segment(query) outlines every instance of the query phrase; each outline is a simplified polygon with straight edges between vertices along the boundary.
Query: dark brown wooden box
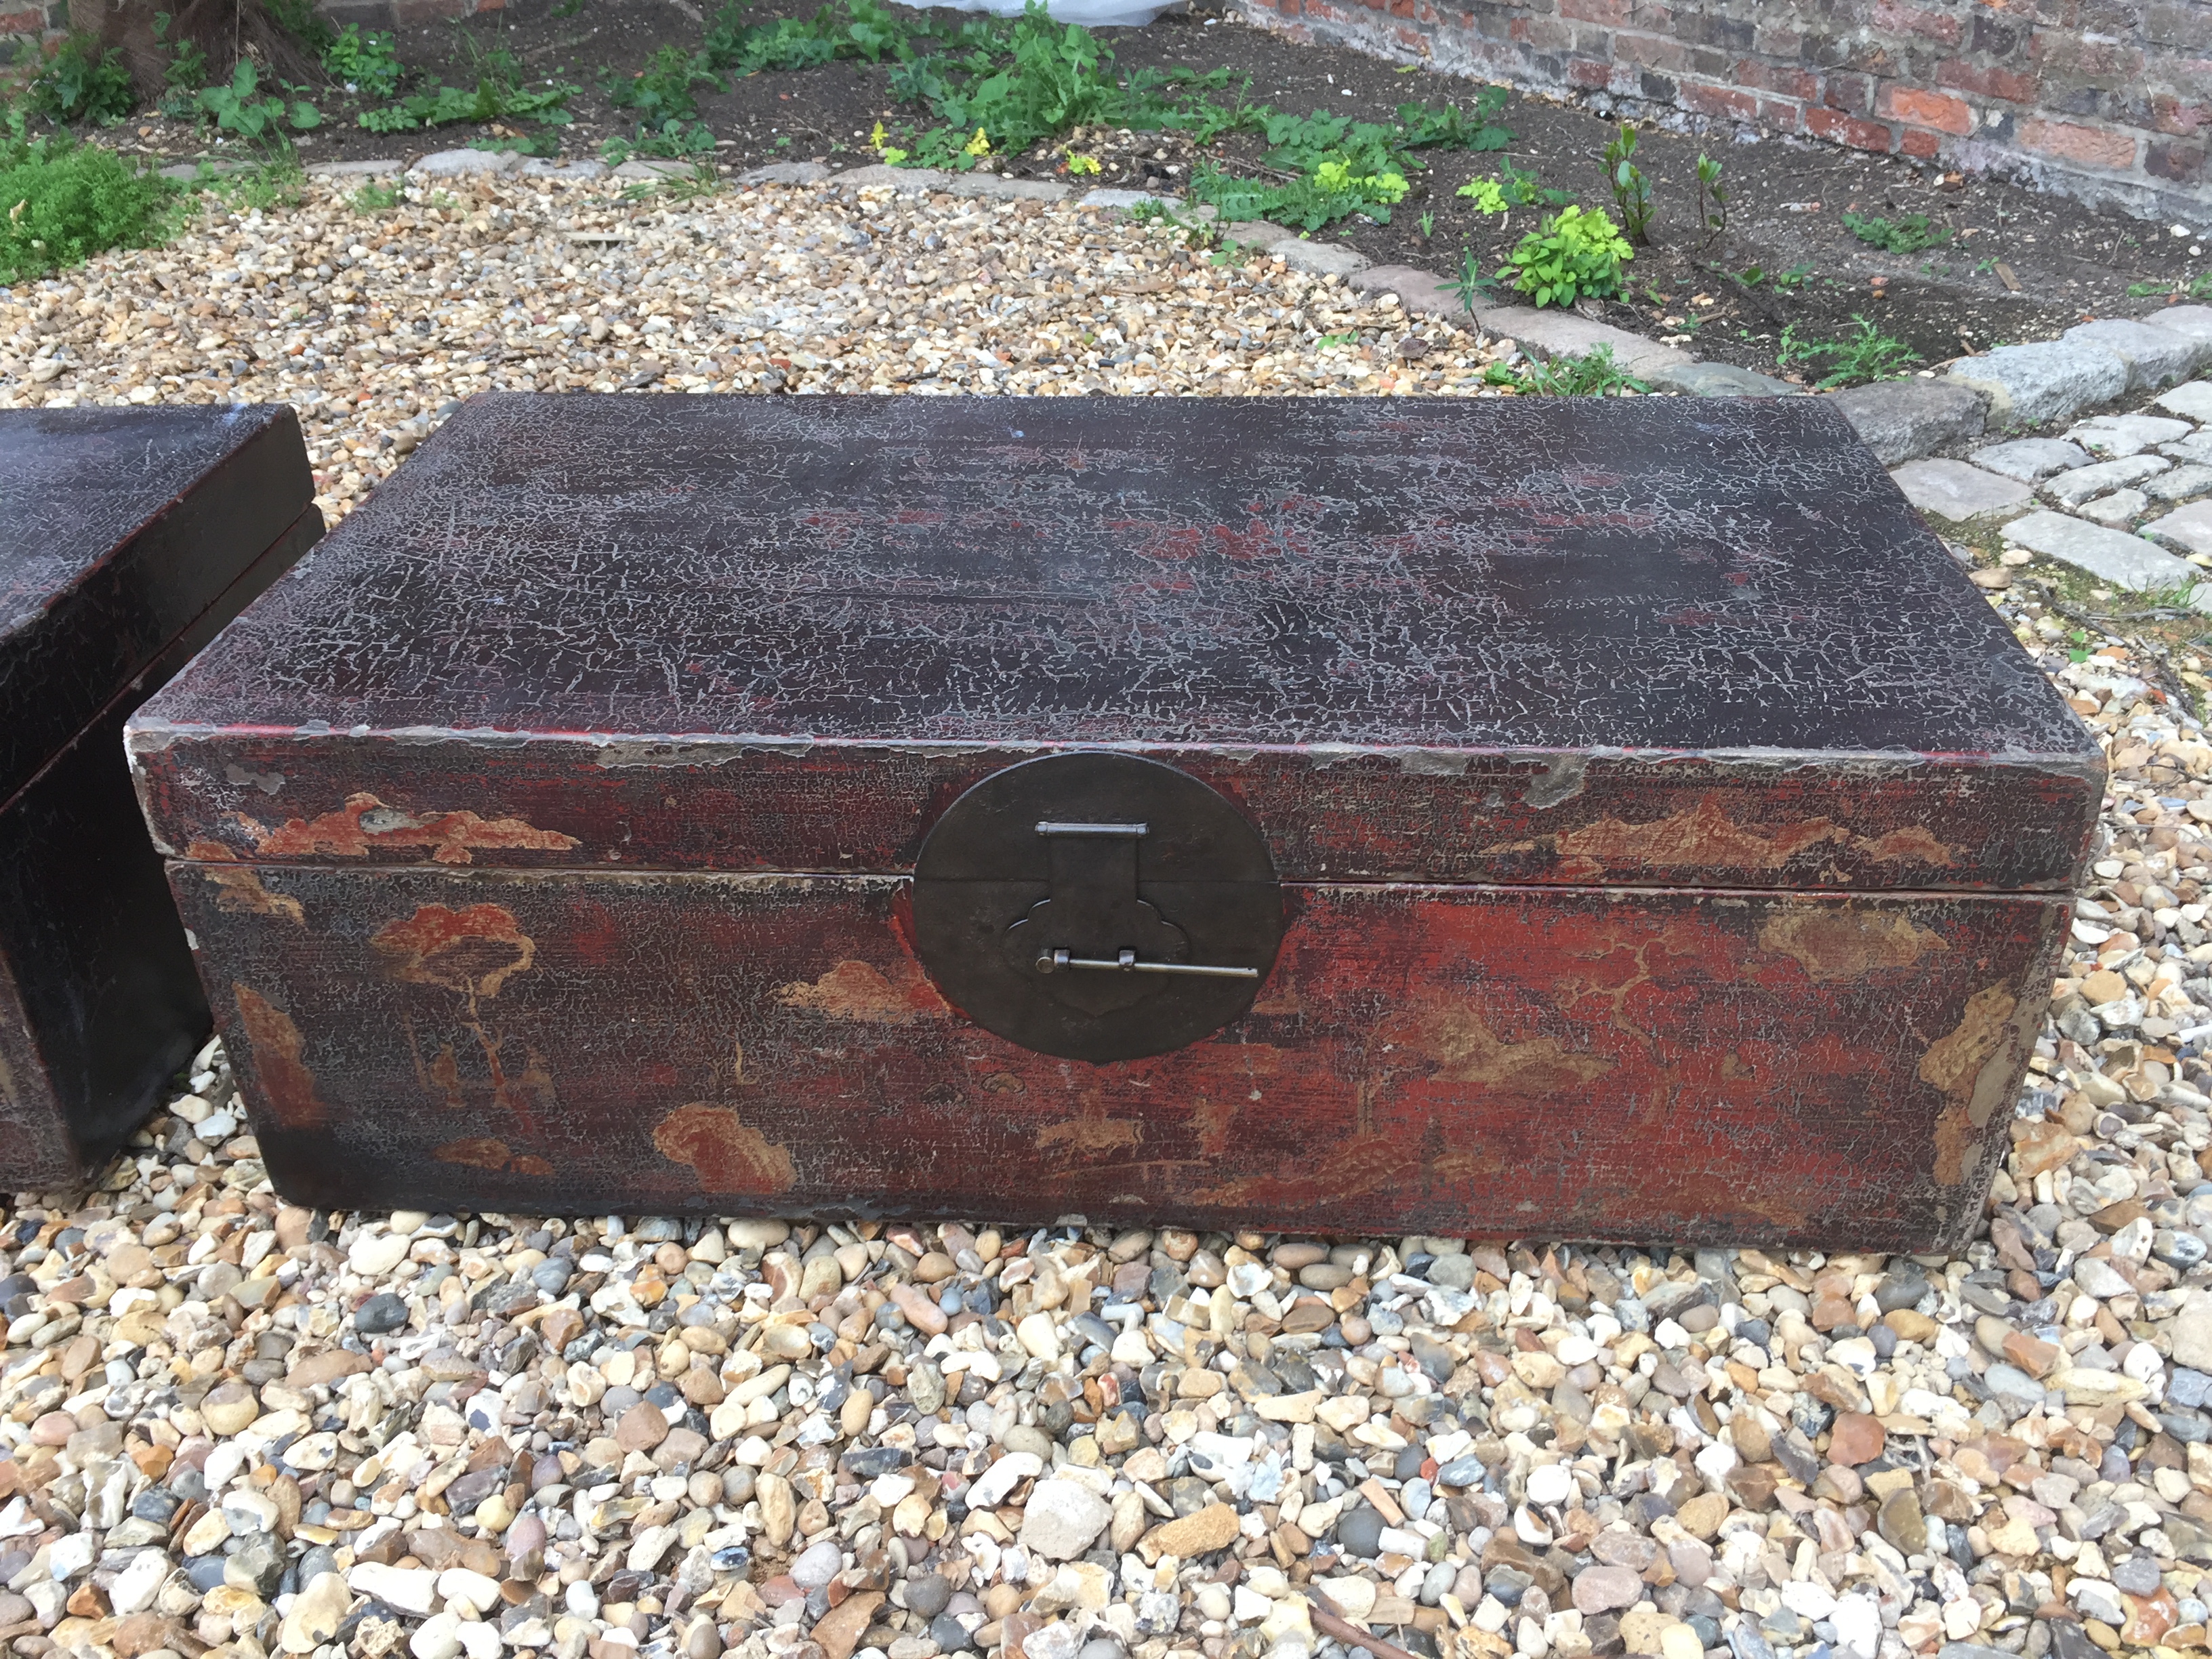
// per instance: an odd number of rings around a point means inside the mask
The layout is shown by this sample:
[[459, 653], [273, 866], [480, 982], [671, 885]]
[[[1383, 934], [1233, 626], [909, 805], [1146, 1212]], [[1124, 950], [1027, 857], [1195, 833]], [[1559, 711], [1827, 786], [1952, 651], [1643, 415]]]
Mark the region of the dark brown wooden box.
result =
[[2099, 750], [1842, 421], [1818, 400], [1036, 400], [483, 398], [132, 722], [142, 789], [279, 1189], [298, 1202], [361, 1207], [1175, 1218], [1201, 1225], [1929, 1248], [1966, 1237], [2001, 1152], [2103, 787]]
[[121, 737], [125, 718], [321, 535], [299, 423], [287, 407], [215, 406], [0, 410], [0, 1187], [15, 1190], [76, 1181], [137, 1125], [207, 1033], [210, 1020], [180, 925], [134, 796]]

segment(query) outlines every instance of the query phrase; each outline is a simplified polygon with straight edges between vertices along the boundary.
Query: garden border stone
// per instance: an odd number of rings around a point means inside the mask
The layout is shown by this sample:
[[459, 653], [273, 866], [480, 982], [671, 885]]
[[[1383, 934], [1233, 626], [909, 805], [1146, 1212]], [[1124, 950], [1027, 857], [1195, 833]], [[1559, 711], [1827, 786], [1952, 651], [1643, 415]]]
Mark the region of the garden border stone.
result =
[[1970, 386], [1940, 380], [1912, 379], [1876, 382], [1826, 394], [1881, 463], [1888, 467], [1927, 455], [1947, 443], [1971, 441], [1984, 431], [1987, 416], [1981, 396]]
[[2118, 355], [2099, 345], [2063, 340], [2004, 347], [1952, 362], [1945, 372], [1949, 379], [1982, 394], [1989, 402], [1990, 420], [1997, 425], [2038, 426], [2070, 419], [2085, 410], [2124, 394], [2130, 377], [2127, 363]]
[[2084, 342], [2111, 351], [2128, 365], [2130, 391], [2150, 391], [2188, 379], [2212, 354], [2212, 337], [2201, 338], [2145, 321], [2103, 318], [2065, 330], [2062, 340]]
[[[2098, 526], [2069, 514], [2042, 508], [2014, 520], [2002, 527], [2002, 538], [2029, 550], [2078, 568], [2118, 586], [2137, 592], [2172, 588], [2205, 579], [2205, 573], [2138, 536]], [[2212, 609], [2212, 600], [2198, 600], [2195, 609]]]

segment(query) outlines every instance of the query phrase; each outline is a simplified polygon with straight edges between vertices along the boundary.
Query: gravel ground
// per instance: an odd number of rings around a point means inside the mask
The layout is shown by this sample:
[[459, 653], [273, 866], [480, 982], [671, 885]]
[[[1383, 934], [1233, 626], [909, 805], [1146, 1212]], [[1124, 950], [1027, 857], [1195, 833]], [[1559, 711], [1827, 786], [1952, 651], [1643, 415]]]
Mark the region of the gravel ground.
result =
[[238, 214], [213, 210], [163, 250], [107, 254], [54, 282], [0, 291], [0, 407], [93, 402], [283, 401], [297, 406], [306, 424], [326, 518], [341, 516], [425, 435], [454, 400], [485, 389], [1085, 393], [1474, 393], [1492, 356], [1482, 338], [1401, 310], [1263, 257], [1218, 265], [1172, 228], [1149, 228], [1115, 212], [825, 186], [629, 199], [617, 183], [513, 179], [410, 185], [404, 204], [376, 211], [355, 206], [352, 180], [309, 180], [293, 209]]
[[[2198, 884], [2212, 882], [2212, 747], [2128, 641], [2078, 654], [2024, 585], [1990, 596], [2112, 752], [2106, 839], [1983, 1237], [1958, 1260], [1157, 1234], [308, 1213], [270, 1192], [218, 1046], [92, 1194], [20, 1197], [0, 1224], [0, 1634], [20, 1656], [556, 1655], [561, 1659], [916, 1659], [974, 1650], [1012, 1659], [1320, 1659], [1616, 1654], [1854, 1659], [2204, 1647], [2212, 1553], [2212, 1194], [2211, 944]], [[459, 394], [491, 385], [1315, 391], [1470, 389], [1481, 343], [1424, 325], [1433, 354], [1408, 361], [1396, 314], [1276, 265], [1189, 263], [1166, 234], [1065, 210], [792, 191], [638, 206], [594, 188], [514, 185], [370, 217], [313, 188], [299, 210], [213, 225], [164, 252], [111, 258], [0, 309], [4, 399], [281, 398], [307, 407], [329, 513], [342, 513]]]

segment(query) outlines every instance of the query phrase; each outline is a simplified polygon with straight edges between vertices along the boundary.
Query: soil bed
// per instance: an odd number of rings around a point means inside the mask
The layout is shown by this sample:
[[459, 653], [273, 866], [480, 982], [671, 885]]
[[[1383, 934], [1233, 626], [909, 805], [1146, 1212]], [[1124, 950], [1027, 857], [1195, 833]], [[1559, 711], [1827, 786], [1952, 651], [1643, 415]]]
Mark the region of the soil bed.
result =
[[[1930, 364], [2003, 343], [2049, 337], [2084, 318], [2147, 313], [2208, 271], [2203, 242], [2142, 222], [1998, 182], [1723, 125], [1694, 137], [1645, 124], [1637, 153], [1658, 208], [1650, 244], [1638, 249], [1620, 300], [1583, 302], [1584, 313], [1681, 344], [1698, 356], [1774, 373], [1784, 326], [1813, 341], [1839, 338], [1863, 316]], [[404, 31], [399, 55], [426, 78], [470, 85], [480, 53], [497, 46], [514, 54], [526, 74], [573, 82], [574, 125], [562, 129], [447, 126], [428, 131], [373, 134], [353, 125], [362, 102], [332, 88], [321, 95], [327, 122], [301, 149], [307, 161], [406, 155], [505, 137], [550, 139], [574, 157], [635, 131], [635, 116], [611, 104], [600, 70], [627, 76], [663, 46], [696, 46], [702, 31], [690, 6], [660, 0], [525, 0], [500, 12]], [[1509, 160], [1589, 206], [1612, 206], [1600, 154], [1615, 124], [1583, 108], [1515, 94], [1497, 118], [1514, 134], [1505, 154], [1424, 150], [1408, 195], [1384, 225], [1352, 218], [1316, 234], [1347, 242], [1372, 260], [1456, 275], [1469, 252], [1480, 270], [1494, 272], [1543, 210], [1486, 217], [1455, 191]], [[1170, 14], [1146, 29], [1099, 31], [1123, 71], [1146, 65], [1232, 71], [1223, 103], [1242, 96], [1295, 114], [1319, 111], [1386, 121], [1401, 102], [1470, 106], [1477, 83], [1393, 64], [1335, 46], [1297, 44], [1218, 13]], [[760, 72], [698, 97], [717, 164], [733, 168], [778, 159], [864, 164], [873, 124], [913, 122], [919, 111], [891, 102], [889, 66], [842, 60], [809, 70]], [[1202, 161], [1252, 173], [1266, 148], [1253, 134], [1231, 134], [1202, 151], [1184, 134], [1092, 132], [1079, 141], [1102, 169], [1085, 184], [1179, 191]], [[1911, 256], [1881, 252], [1844, 228], [1844, 213], [1893, 217], [1923, 213], [1943, 241]], [[1707, 238], [1697, 228], [1692, 167], [1701, 151], [1721, 160], [1730, 204], [1725, 234]], [[199, 151], [192, 128], [157, 118], [123, 129], [140, 147], [173, 155]], [[993, 161], [1015, 176], [1067, 178], [1060, 146]], [[816, 0], [764, 0], [745, 13], [750, 21], [812, 15]], [[1785, 379], [1818, 374], [1781, 366]]]

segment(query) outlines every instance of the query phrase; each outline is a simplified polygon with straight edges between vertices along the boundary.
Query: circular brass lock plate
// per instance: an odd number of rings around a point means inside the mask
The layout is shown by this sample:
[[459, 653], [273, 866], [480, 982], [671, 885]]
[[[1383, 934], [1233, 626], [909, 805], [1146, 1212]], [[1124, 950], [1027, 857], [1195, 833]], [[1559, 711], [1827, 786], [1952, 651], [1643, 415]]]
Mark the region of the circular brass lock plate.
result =
[[1281, 892], [1266, 841], [1228, 800], [1198, 779], [1158, 762], [1111, 751], [1076, 750], [1018, 763], [988, 777], [959, 797], [932, 829], [916, 861], [912, 898], [920, 957], [943, 994], [975, 1023], [1025, 1048], [1098, 1063], [1170, 1052], [1207, 1036], [1247, 1012], [1274, 959], [1284, 928]]

